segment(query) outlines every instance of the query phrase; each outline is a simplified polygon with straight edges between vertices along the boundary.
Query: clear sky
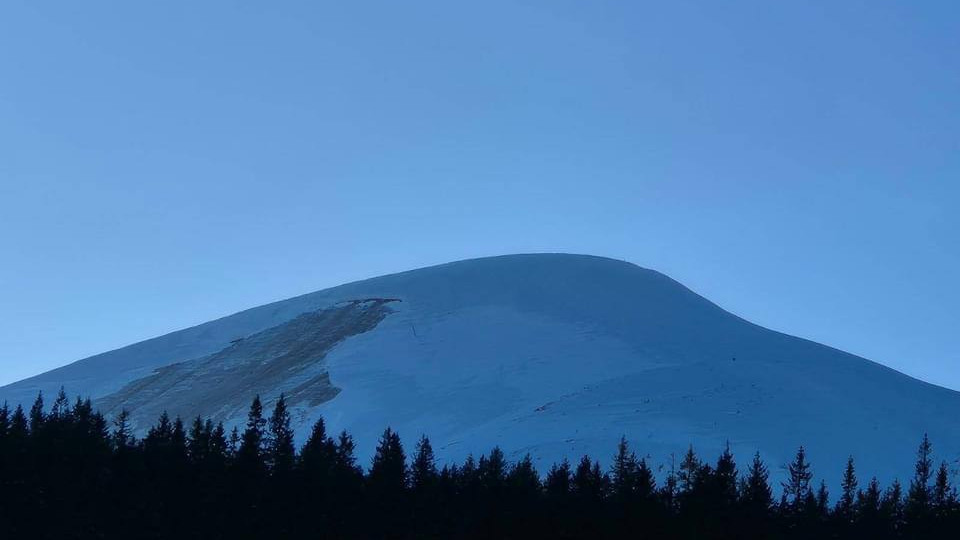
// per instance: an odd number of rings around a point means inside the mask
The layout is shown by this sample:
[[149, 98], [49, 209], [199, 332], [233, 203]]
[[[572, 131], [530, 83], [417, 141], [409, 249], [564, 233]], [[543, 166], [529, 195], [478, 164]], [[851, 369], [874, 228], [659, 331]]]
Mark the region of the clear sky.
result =
[[516, 252], [559, 251], [608, 255], [662, 271], [722, 306], [759, 324], [848, 350], [933, 382], [960, 388], [960, 2], [946, 1], [682, 1], [285, 2], [48, 2], [9, 0], [0, 5], [0, 382], [9, 382], [74, 360], [263, 303], [365, 277], [463, 258]]

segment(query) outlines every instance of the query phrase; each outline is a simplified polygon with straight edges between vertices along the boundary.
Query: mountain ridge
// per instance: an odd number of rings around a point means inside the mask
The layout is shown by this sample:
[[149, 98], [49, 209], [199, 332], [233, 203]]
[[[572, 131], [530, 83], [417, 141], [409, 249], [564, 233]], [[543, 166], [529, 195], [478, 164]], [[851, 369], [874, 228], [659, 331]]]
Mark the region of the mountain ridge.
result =
[[[954, 452], [960, 448], [960, 425], [952, 413], [960, 407], [960, 394], [835, 348], [761, 327], [729, 312], [662, 273], [611, 258], [568, 254], [521, 254], [457, 261], [358, 281], [259, 306], [112, 351], [0, 388], [0, 396], [17, 403], [32, 400], [38, 390], [54, 393], [59, 386], [93, 397], [108, 410], [145, 401], [124, 388], [152, 394], [153, 406], [138, 405], [140, 424], [151, 421], [161, 405], [186, 413], [193, 405], [215, 400], [190, 414], [218, 415], [230, 425], [242, 422], [240, 403], [259, 392], [269, 399], [314, 380], [324, 400], [294, 407], [299, 436], [305, 436], [308, 424], [323, 414], [332, 429], [349, 429], [357, 438], [362, 457], [371, 452], [376, 435], [389, 424], [411, 437], [424, 433], [433, 437], [440, 457], [460, 458], [498, 443], [515, 456], [528, 451], [542, 462], [588, 453], [601, 458], [612, 452], [619, 435], [627, 435], [660, 464], [692, 443], [711, 452], [729, 441], [741, 453], [759, 450], [777, 463], [786, 462], [798, 444], [807, 444], [811, 457], [840, 468], [848, 453], [863, 454], [863, 463], [903, 478], [917, 440], [926, 431]], [[364, 313], [337, 310], [337, 304], [362, 299], [394, 299], [365, 331], [338, 337], [334, 319], [351, 328]], [[254, 355], [234, 342], [271, 330], [287, 338], [265, 341]], [[211, 399], [211, 369], [231, 391], [229, 397]], [[289, 355], [286, 346], [306, 340], [314, 344]], [[306, 327], [284, 327], [305, 316]], [[281, 374], [267, 381], [256, 372]], [[339, 391], [320, 389], [324, 380]], [[300, 365], [296, 374], [281, 370]]]

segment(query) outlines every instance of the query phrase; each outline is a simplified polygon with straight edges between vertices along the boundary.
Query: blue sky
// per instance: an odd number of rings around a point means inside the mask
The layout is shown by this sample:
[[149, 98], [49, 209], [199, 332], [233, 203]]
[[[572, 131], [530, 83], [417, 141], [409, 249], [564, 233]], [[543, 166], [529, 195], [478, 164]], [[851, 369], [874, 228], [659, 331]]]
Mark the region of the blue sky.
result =
[[563, 251], [613, 256], [664, 272], [728, 309], [762, 325], [836, 346], [933, 382], [960, 389], [960, 16], [960, 4], [953, 1], [530, 2], [33, 2], [12, 0], [0, 7], [0, 383], [6, 383], [83, 357], [267, 302], [352, 280], [452, 260], [510, 252]]

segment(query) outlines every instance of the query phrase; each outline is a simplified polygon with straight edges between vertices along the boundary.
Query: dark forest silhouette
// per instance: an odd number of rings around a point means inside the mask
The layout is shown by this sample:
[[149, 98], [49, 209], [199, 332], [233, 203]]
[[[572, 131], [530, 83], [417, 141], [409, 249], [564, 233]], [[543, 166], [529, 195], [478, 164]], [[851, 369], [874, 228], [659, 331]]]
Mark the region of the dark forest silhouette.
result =
[[125, 412], [109, 424], [86, 399], [70, 403], [63, 390], [48, 409], [39, 395], [31, 410], [0, 408], [0, 538], [165, 538], [176, 539], [203, 538], [517, 538], [763, 539], [768, 538], [953, 538], [960, 529], [960, 506], [945, 463], [934, 466], [930, 441], [924, 436], [918, 452], [915, 475], [905, 487], [896, 481], [883, 489], [875, 479], [859, 481], [853, 458], [848, 461], [839, 493], [831, 499], [823, 482], [816, 482], [802, 446], [788, 469], [788, 479], [775, 491], [759, 454], [739, 467], [729, 449], [712, 462], [701, 461], [692, 448], [659, 483], [649, 465], [622, 440], [606, 470], [592, 457], [555, 464], [542, 476], [529, 457], [509, 464], [500, 448], [456, 465], [437, 467], [429, 440], [422, 436], [409, 455], [397, 433], [387, 428], [368, 470], [357, 464], [350, 434], [328, 435], [322, 419], [315, 424], [305, 445], [296, 452], [289, 413], [282, 395], [268, 417], [259, 398], [252, 402], [245, 429], [226, 433], [223, 426], [199, 417], [186, 423], [163, 414], [141, 440], [133, 436]]

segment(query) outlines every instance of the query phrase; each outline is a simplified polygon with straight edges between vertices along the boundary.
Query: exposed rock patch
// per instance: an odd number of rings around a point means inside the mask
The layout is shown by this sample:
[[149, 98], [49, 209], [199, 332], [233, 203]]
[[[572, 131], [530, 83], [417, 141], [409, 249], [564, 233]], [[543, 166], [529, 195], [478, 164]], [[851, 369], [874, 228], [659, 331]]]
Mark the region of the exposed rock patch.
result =
[[324, 358], [332, 348], [349, 337], [372, 330], [393, 311], [387, 304], [400, 301], [392, 298], [367, 298], [339, 303], [328, 308], [302, 314], [288, 322], [248, 336], [239, 337], [221, 351], [199, 358], [166, 366], [147, 376], [129, 383], [120, 390], [97, 401], [97, 406], [106, 413], [114, 414], [123, 409], [129, 410], [134, 428], [150, 425], [165, 410], [172, 416], [184, 416], [200, 414], [221, 420], [238, 417], [257, 393], [269, 399], [284, 391], [291, 406], [301, 405], [312, 407], [334, 398], [341, 391], [331, 382]]

